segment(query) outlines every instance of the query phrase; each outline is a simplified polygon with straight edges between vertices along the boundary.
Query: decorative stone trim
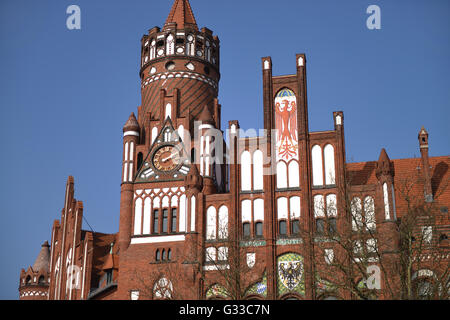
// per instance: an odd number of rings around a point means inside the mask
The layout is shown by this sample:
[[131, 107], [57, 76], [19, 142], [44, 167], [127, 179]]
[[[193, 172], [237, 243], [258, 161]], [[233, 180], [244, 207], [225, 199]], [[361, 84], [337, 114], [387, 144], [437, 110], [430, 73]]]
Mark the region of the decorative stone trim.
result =
[[240, 243], [240, 247], [255, 247], [264, 246], [266, 245], [266, 241], [264, 240], [253, 240], [251, 241], [241, 241]]

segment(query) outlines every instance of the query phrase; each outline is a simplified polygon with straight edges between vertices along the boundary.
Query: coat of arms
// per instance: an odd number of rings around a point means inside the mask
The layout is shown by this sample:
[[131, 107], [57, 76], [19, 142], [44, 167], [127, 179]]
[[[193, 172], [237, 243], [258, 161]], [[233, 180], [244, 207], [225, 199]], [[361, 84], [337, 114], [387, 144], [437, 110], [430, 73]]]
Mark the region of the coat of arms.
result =
[[255, 264], [256, 260], [255, 253], [247, 253], [246, 257], [247, 259], [246, 258], [247, 262], [247, 266], [250, 268], [253, 268]]
[[302, 261], [278, 261], [278, 274], [280, 282], [289, 290], [291, 291], [302, 281], [303, 271], [303, 266]]
[[275, 110], [276, 128], [278, 132], [276, 139], [277, 155], [277, 160], [282, 159], [288, 162], [292, 159], [298, 159], [298, 142], [297, 119], [297, 100], [293, 91], [286, 89], [282, 89], [277, 95], [275, 99]]

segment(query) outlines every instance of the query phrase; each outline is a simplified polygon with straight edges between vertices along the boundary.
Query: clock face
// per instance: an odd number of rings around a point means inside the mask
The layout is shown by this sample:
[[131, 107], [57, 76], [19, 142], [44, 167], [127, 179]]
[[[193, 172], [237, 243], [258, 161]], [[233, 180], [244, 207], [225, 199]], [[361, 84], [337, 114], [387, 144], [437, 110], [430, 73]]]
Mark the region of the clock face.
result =
[[156, 169], [162, 172], [169, 172], [175, 170], [181, 163], [181, 152], [175, 146], [171, 145], [165, 145], [156, 151], [153, 157], [153, 164]]

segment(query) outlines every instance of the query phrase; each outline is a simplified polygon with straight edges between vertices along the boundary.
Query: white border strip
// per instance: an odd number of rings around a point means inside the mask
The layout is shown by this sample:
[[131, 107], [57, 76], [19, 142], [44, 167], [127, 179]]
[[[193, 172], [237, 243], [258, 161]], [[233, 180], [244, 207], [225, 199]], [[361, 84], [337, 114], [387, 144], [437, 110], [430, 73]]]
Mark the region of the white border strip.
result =
[[153, 243], [172, 242], [176, 242], [185, 241], [185, 235], [170, 235], [172, 236], [153, 237], [133, 238], [131, 240], [131, 244], [144, 244]]
[[128, 136], [135, 136], [139, 137], [139, 132], [133, 131], [128, 131], [126, 132], [125, 132], [123, 136], [125, 137]]

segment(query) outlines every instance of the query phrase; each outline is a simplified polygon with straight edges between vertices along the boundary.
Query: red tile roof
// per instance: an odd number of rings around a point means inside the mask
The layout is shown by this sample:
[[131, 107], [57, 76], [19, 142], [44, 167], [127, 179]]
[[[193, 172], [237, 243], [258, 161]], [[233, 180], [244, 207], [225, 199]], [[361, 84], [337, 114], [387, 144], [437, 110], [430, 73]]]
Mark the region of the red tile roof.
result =
[[[415, 197], [424, 195], [424, 187], [423, 168], [421, 158], [410, 158], [408, 159], [395, 159], [390, 161], [393, 168], [394, 176], [394, 185], [396, 193], [396, 204], [397, 210], [406, 205], [406, 188], [410, 196]], [[442, 156], [438, 157], [430, 157], [429, 159], [431, 174], [431, 183], [434, 200], [439, 203], [447, 206], [450, 201], [450, 156]], [[347, 163], [347, 173], [352, 186], [376, 184], [379, 183], [375, 174], [377, 161], [369, 161], [371, 162]]]
[[192, 9], [188, 0], [175, 0], [175, 1], [170, 12], [165, 24], [173, 23], [177, 23], [177, 29], [185, 29], [186, 26], [192, 27], [196, 30], [198, 30], [197, 24], [193, 13]]

